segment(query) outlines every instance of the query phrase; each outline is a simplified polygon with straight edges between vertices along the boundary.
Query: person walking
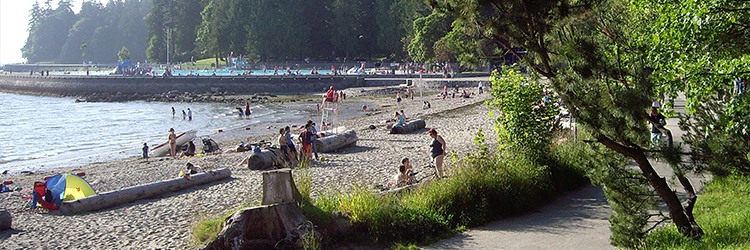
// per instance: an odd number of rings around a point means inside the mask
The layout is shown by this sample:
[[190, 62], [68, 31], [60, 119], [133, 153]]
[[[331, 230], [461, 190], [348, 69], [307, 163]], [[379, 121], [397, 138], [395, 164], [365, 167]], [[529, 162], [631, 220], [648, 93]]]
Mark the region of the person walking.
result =
[[434, 139], [433, 140], [430, 145], [431, 149], [431, 155], [435, 167], [436, 175], [439, 179], [445, 177], [445, 175], [443, 167], [443, 163], [445, 155], [447, 151], [447, 146], [445, 141], [438, 133], [434, 128], [433, 128], [428, 131], [429, 136]]
[[656, 107], [652, 107], [650, 112], [649, 119], [651, 123], [651, 141], [654, 146], [658, 147], [661, 141], [662, 134], [657, 125], [655, 124], [657, 123], [662, 126], [666, 125], [665, 117], [661, 114], [659, 113], [657, 108]]
[[175, 114], [176, 112], [174, 107], [171, 107], [172, 113], [172, 118], [175, 118]]
[[190, 108], [188, 108], [188, 120], [191, 121], [192, 121], [192, 110], [191, 112]]

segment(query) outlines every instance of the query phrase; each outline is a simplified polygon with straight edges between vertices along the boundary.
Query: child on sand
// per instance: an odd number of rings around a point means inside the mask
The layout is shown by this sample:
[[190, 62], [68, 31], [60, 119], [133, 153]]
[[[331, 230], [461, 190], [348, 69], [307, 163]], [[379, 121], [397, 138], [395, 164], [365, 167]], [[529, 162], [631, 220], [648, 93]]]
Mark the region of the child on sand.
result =
[[414, 176], [415, 172], [414, 172], [412, 167], [411, 166], [408, 158], [404, 158], [400, 161], [403, 163], [399, 166], [399, 172], [395, 177], [396, 188], [397, 187], [401, 187], [409, 185], [415, 184], [417, 181]]

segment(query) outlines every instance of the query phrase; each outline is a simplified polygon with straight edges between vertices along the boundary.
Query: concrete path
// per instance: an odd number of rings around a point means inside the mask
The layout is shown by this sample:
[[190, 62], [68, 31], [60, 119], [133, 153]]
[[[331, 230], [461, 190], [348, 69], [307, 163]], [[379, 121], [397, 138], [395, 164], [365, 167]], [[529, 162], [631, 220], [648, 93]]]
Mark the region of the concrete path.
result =
[[[534, 213], [518, 217], [499, 220], [482, 227], [472, 229], [452, 238], [443, 240], [423, 249], [566, 249], [575, 250], [598, 249], [617, 249], [610, 244], [609, 218], [611, 211], [601, 187], [589, 186], [580, 190], [559, 197], [551, 204]], [[678, 190], [678, 196], [683, 200], [686, 196], [682, 188], [677, 181], [672, 178], [672, 172], [669, 166], [652, 159], [651, 163], [659, 174], [667, 178], [671, 188]], [[695, 191], [699, 192], [710, 178], [708, 174], [703, 175], [689, 175]], [[672, 131], [675, 142], [679, 142], [683, 132], [678, 129], [678, 119], [669, 118], [666, 127]], [[675, 108], [678, 112], [684, 110], [684, 98], [677, 98]]]

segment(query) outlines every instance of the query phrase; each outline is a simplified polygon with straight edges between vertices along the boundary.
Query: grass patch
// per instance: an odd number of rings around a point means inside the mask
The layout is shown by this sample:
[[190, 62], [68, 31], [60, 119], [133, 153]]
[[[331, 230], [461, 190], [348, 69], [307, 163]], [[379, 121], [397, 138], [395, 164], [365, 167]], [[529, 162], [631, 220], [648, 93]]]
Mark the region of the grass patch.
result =
[[[428, 244], [471, 227], [481, 225], [502, 217], [522, 214], [534, 211], [550, 201], [559, 192], [588, 184], [588, 180], [582, 176], [584, 165], [574, 159], [589, 150], [586, 144], [567, 142], [571, 145], [557, 146], [547, 165], [540, 165], [520, 154], [491, 154], [481, 150], [452, 165], [450, 178], [434, 180], [424, 183], [417, 188], [396, 194], [381, 195], [366, 187], [357, 187], [347, 193], [332, 189], [323, 191], [316, 197], [311, 197], [312, 186], [310, 172], [299, 171], [294, 181], [303, 198], [300, 208], [303, 214], [316, 225], [316, 230], [325, 235], [323, 242], [354, 242], [386, 246], [396, 249], [417, 249], [417, 245]], [[217, 223], [213, 220], [205, 220], [206, 226], [196, 227], [194, 234], [202, 243], [213, 239], [218, 231], [213, 229]], [[335, 222], [344, 215], [352, 225], [350, 229], [343, 230]], [[314, 240], [313, 248], [327, 245]], [[565, 182], [564, 188], [559, 184]]]
[[701, 240], [696, 241], [683, 236], [674, 225], [658, 229], [647, 234], [645, 249], [750, 249], [750, 176], [736, 176], [718, 177], [706, 186], [702, 194], [697, 201], [694, 213], [698, 224], [705, 233]]

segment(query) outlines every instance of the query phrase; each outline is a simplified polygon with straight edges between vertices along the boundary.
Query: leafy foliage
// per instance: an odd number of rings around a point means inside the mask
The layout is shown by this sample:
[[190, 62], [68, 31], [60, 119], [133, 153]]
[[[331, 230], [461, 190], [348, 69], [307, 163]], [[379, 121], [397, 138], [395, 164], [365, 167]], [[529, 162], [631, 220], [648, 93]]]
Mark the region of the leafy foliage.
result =
[[549, 145], [553, 134], [554, 117], [557, 113], [558, 108], [549, 98], [545, 85], [537, 80], [527, 78], [515, 69], [505, 67], [502, 72], [494, 71], [491, 79], [492, 85], [491, 94], [493, 98], [488, 102], [489, 106], [498, 110], [500, 114], [496, 117], [496, 129], [499, 135], [498, 139], [502, 150], [508, 149], [516, 153], [526, 154], [530, 157], [539, 157], [538, 161], [541, 162], [550, 155]]

